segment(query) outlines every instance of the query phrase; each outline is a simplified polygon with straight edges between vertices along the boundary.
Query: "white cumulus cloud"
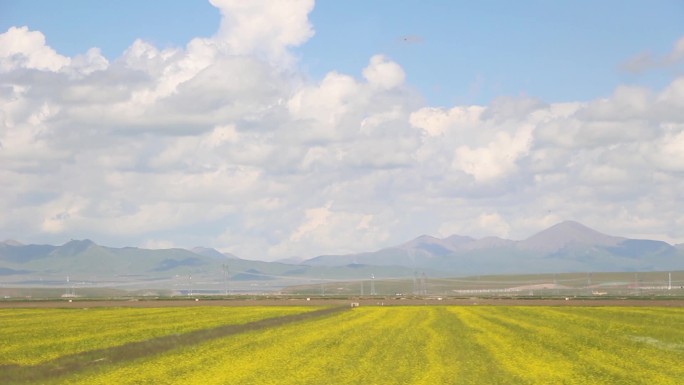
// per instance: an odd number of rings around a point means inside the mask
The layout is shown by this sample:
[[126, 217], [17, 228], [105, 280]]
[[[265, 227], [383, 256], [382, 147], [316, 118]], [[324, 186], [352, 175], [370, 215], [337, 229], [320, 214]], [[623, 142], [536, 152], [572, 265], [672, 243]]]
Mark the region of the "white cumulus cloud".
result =
[[31, 31], [25, 26], [23, 27], [10, 27], [7, 32], [0, 34], [0, 71], [5, 72], [20, 68], [27, 68], [54, 71], [58, 71], [71, 63], [70, 58], [60, 55], [53, 49], [46, 45], [45, 35], [38, 31]]
[[289, 48], [301, 45], [314, 35], [314, 31], [308, 19], [308, 15], [314, 8], [314, 0], [289, 0], [276, 2], [265, 0], [246, 1], [234, 0], [211, 0], [212, 5], [220, 9], [222, 16], [220, 28], [214, 39], [232, 55], [254, 55], [261, 56], [274, 63], [285, 65], [291, 65], [293, 60]]
[[363, 77], [373, 86], [389, 89], [397, 87], [404, 83], [405, 74], [402, 68], [396, 63], [389, 60], [382, 55], [376, 55], [371, 57], [369, 65], [363, 69]]
[[[136, 39], [121, 57], [107, 61], [96, 47], [73, 57], [63, 56], [47, 45], [43, 33], [15, 26], [0, 37], [0, 234], [27, 242], [60, 242], [73, 238], [88, 238], [111, 246], [190, 247], [202, 244], [254, 259], [366, 251], [401, 243], [419, 234], [523, 237], [561, 220], [572, 219], [617, 235], [645, 235], [684, 242], [681, 195], [684, 190], [684, 79], [673, 75], [661, 89], [623, 85], [600, 99], [554, 103], [527, 97], [502, 97], [483, 105], [458, 104], [444, 108], [427, 105], [407, 80], [401, 63], [379, 54], [371, 56], [360, 77], [334, 70], [314, 81], [299, 66], [291, 48], [305, 44], [315, 31], [308, 18], [313, 1], [211, 1], [223, 15], [220, 28], [213, 37], [192, 39], [185, 47], [160, 48]], [[680, 58], [680, 42], [669, 56]]]

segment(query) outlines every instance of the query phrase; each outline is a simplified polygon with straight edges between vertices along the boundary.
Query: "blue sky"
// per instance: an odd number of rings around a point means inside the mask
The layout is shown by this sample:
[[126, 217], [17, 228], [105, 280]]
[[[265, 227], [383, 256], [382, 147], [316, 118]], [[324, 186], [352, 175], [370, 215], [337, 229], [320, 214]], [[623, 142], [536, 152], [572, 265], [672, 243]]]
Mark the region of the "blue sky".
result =
[[[309, 16], [316, 33], [307, 43], [296, 49], [302, 70], [313, 78], [319, 79], [332, 69], [358, 77], [368, 58], [377, 53], [388, 55], [406, 70], [408, 84], [418, 88], [429, 104], [447, 106], [456, 103], [487, 103], [498, 96], [523, 94], [552, 102], [573, 101], [606, 97], [619, 84], [626, 83], [662, 87], [669, 77], [660, 71], [636, 74], [622, 70], [621, 66], [630, 58], [645, 51], [665, 55], [684, 32], [684, 3], [680, 1], [525, 1], [366, 1], [319, 1]], [[45, 34], [49, 45], [64, 55], [74, 55], [98, 46], [109, 60], [115, 59], [138, 37], [159, 47], [184, 46], [192, 37], [213, 35], [219, 24], [220, 16], [216, 8], [203, 1], [130, 1], [103, 2], [83, 0], [2, 0], [0, 4], [0, 30], [26, 25]]]
[[[489, 1], [475, 2], [441, 1], [409, 2], [378, 1], [374, 2], [351, 1], [347, 2], [321, 2], [311, 15], [318, 34], [302, 49], [304, 57], [311, 61], [320, 60], [310, 66], [317, 74], [341, 65], [344, 72], [360, 67], [366, 57], [376, 52], [384, 52], [406, 68], [408, 83], [416, 84], [427, 96], [430, 103], [449, 105], [456, 102], [485, 103], [502, 94], [513, 95], [523, 93], [550, 101], [569, 101], [606, 96], [619, 81], [650, 82], [664, 82], [658, 77], [643, 78], [627, 76], [619, 71], [620, 65], [627, 59], [645, 50], [664, 53], [669, 51], [684, 29], [681, 22], [684, 12], [683, 2], [589, 1], [572, 2], [552, 1]], [[403, 36], [416, 37], [417, 43], [401, 44]]]
[[221, 19], [217, 9], [204, 1], [166, 1], [162, 4], [156, 1], [136, 1], [126, 0], [113, 2], [105, 1], [72, 0], [58, 1], [43, 0], [16, 1], [0, 1], [0, 22], [4, 31], [11, 26], [28, 26], [32, 29], [42, 31], [46, 36], [48, 43], [62, 54], [71, 56], [83, 52], [92, 47], [100, 47], [107, 58], [116, 59], [135, 39], [142, 38], [162, 47], [167, 46], [182, 46], [195, 36], [209, 36], [215, 32]]
[[487, 236], [521, 239], [559, 222], [571, 219], [608, 234], [684, 243], [684, 112], [684, 4], [680, 1], [320, 1], [307, 0], [115, 1], [0, 1], [0, 193], [0, 239], [56, 244], [83, 237], [110, 246], [175, 247], [210, 246], [245, 258], [269, 260], [374, 250], [404, 242], [421, 234]]

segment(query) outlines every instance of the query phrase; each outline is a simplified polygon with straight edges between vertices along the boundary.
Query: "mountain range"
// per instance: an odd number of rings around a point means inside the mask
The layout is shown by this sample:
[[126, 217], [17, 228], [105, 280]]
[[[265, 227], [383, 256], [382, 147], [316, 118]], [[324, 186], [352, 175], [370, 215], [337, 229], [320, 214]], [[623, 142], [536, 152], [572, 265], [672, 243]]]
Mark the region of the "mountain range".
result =
[[25, 245], [15, 241], [0, 242], [0, 285], [67, 285], [74, 281], [84, 285], [116, 287], [156, 288], [226, 290], [228, 286], [233, 290], [268, 291], [275, 288], [321, 280], [338, 280], [410, 277], [419, 272], [434, 276], [459, 276], [485, 274], [503, 274], [622, 271], [655, 271], [684, 270], [684, 244], [672, 245], [662, 241], [626, 238], [604, 234], [573, 221], [562, 222], [520, 241], [489, 237], [479, 239], [458, 235], [441, 238], [424, 235], [402, 244], [375, 251], [341, 255], [324, 255], [303, 261], [271, 262], [249, 260], [208, 248], [150, 250], [135, 247], [113, 248], [99, 245], [89, 240], [73, 240], [59, 246], [30, 244]]
[[671, 245], [662, 241], [624, 238], [604, 234], [573, 221], [565, 221], [542, 231], [524, 240], [516, 241], [494, 237], [487, 237], [479, 239], [464, 236], [454, 235], [442, 239], [424, 235], [401, 245], [372, 252], [344, 255], [329, 255], [321, 256], [302, 262], [312, 266], [342, 266], [350, 263], [383, 266], [396, 265], [435, 270], [460, 275], [487, 274], [512, 274], [536, 272], [628, 271], [659, 271], [684, 268], [684, 245]]

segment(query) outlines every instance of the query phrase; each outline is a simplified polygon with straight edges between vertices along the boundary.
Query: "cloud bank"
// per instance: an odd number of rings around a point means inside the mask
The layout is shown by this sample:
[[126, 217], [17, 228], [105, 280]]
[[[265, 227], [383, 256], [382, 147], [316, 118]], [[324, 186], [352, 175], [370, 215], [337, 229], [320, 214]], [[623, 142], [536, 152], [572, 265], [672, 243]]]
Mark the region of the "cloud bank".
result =
[[[315, 32], [307, 17], [314, 5], [312, 1], [273, 2], [211, 0], [222, 14], [221, 26], [213, 37], [193, 39], [184, 47], [162, 49], [138, 39], [119, 57], [109, 62], [96, 47], [76, 57], [64, 57], [47, 45], [43, 33], [19, 26], [0, 33], [0, 234], [30, 242], [61, 242], [73, 238], [90, 238], [107, 245], [210, 246], [255, 260], [371, 250], [405, 241], [420, 234], [523, 237], [562, 220], [574, 219], [608, 233], [684, 242], [684, 207], [680, 196], [684, 188], [684, 76], [675, 74], [662, 90], [622, 86], [603, 99], [549, 103], [529, 97], [501, 97], [487, 105], [425, 106], [421, 95], [408, 84], [401, 65], [380, 53], [369, 58], [360, 78], [333, 71], [315, 82], [299, 69], [291, 49], [305, 43]], [[681, 62], [681, 40], [665, 59], [645, 58], [643, 67]]]

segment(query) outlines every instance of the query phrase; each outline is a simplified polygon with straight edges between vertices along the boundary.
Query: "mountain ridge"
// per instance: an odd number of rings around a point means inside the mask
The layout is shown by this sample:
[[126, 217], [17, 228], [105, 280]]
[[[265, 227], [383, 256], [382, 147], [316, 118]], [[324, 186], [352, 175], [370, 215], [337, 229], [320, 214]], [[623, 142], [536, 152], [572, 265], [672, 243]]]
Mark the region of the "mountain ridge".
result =
[[580, 245], [585, 244], [615, 245], [626, 238], [612, 236], [601, 233], [578, 222], [572, 221], [564, 221], [539, 232], [522, 241], [518, 242], [518, 246], [524, 250], [554, 251], [572, 244]]
[[295, 259], [270, 262], [245, 259], [210, 248], [196, 247], [189, 250], [178, 248], [152, 250], [134, 247], [115, 248], [99, 245], [91, 240], [71, 240], [60, 246], [27, 244], [14, 241], [0, 243], [0, 275], [3, 283], [26, 284], [37, 280], [55, 282], [68, 275], [90, 277], [93, 282], [130, 282], [120, 277], [134, 277], [142, 283], [178, 287], [189, 286], [190, 277], [195, 277], [194, 282], [217, 282], [232, 278], [252, 287], [290, 283], [315, 279], [366, 279], [370, 277], [412, 277], [418, 271], [434, 276], [458, 276], [478, 274], [558, 273], [571, 272], [684, 270], [684, 244], [674, 246], [664, 241], [625, 238], [605, 234], [573, 221], [564, 221], [518, 241], [494, 237], [476, 238], [454, 234], [444, 238], [422, 235], [403, 243], [374, 251], [340, 255], [322, 255], [302, 261]]
[[496, 270], [503, 273], [523, 273], [533, 271], [575, 272], [580, 271], [624, 271], [684, 268], [684, 248], [676, 247], [662, 241], [631, 239], [604, 234], [575, 221], [563, 221], [538, 232], [525, 239], [517, 241], [495, 237], [474, 238], [460, 235], [453, 235], [443, 238], [422, 235], [407, 242], [375, 251], [353, 254], [320, 256], [305, 260], [303, 264], [337, 266], [345, 264], [352, 260], [356, 263], [382, 265], [393, 265], [399, 263], [417, 268], [429, 268], [463, 274], [481, 274], [486, 271]]

